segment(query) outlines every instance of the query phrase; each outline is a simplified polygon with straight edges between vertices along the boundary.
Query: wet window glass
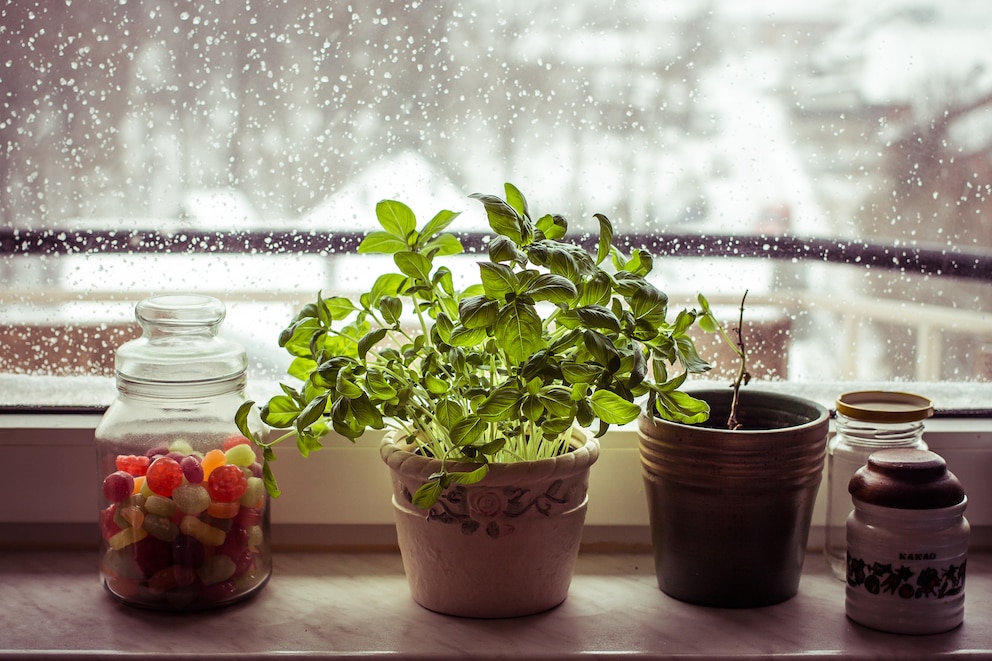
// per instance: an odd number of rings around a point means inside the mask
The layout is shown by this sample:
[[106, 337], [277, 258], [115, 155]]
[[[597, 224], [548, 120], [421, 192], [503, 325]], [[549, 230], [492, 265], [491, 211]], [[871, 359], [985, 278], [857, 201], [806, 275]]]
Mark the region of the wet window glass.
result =
[[[133, 305], [153, 292], [198, 291], [215, 294], [229, 307], [224, 333], [247, 346], [255, 380], [278, 380], [288, 361], [276, 344], [277, 333], [312, 295], [362, 292], [381, 261], [354, 253], [358, 236], [374, 227], [376, 201], [400, 198], [424, 221], [443, 208], [463, 211], [461, 228], [471, 249], [483, 249], [487, 225], [473, 192], [501, 194], [507, 180], [522, 190], [534, 210], [564, 214], [578, 240], [595, 229], [594, 212], [611, 217], [622, 249], [647, 248], [654, 256], [654, 280], [677, 306], [693, 307], [700, 291], [734, 324], [746, 290], [745, 324], [756, 378], [804, 383], [936, 382], [961, 385], [967, 405], [968, 384], [992, 381], [992, 20], [992, 4], [967, 0], [894, 0], [876, 3], [703, 0], [534, 2], [379, 0], [351, 4], [298, 0], [89, 2], [24, 0], [0, 7], [0, 388], [1, 405], [88, 404], [105, 396], [116, 346], [136, 333]], [[716, 378], [732, 371], [719, 346], [701, 337], [703, 350], [719, 367]], [[476, 268], [470, 255], [453, 261], [456, 274]]]

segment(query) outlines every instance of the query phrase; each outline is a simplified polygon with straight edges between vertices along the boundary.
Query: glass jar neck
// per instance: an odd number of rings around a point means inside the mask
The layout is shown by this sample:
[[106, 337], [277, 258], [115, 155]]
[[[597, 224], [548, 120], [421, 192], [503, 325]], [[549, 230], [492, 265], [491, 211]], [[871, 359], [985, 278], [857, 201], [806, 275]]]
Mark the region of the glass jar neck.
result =
[[117, 374], [117, 388], [122, 397], [142, 399], [168, 400], [200, 399], [228, 395], [244, 395], [247, 383], [247, 372], [242, 372], [229, 377], [197, 381], [178, 381], [172, 382], [143, 380], [130, 378], [120, 373]]
[[849, 443], [877, 448], [896, 447], [901, 447], [913, 445], [921, 440], [924, 429], [923, 420], [893, 423], [884, 423], [854, 419], [838, 413], [836, 419], [836, 427], [837, 433], [843, 435]]

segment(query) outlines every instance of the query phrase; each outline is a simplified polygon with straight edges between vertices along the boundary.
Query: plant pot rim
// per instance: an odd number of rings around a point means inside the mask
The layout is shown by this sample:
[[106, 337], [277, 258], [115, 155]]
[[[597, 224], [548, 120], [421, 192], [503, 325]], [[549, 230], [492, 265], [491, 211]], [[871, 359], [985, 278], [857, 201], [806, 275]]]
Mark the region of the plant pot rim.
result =
[[[572, 430], [572, 450], [565, 454], [542, 459], [513, 462], [491, 462], [489, 473], [481, 484], [491, 484], [497, 480], [514, 480], [525, 475], [536, 473], [543, 474], [560, 471], [577, 471], [585, 469], [597, 461], [600, 451], [600, 441], [585, 429], [577, 427]], [[417, 466], [417, 471], [425, 471], [429, 474], [441, 470], [442, 460], [417, 454], [397, 442], [402, 433], [396, 430], [389, 430], [380, 442], [380, 456], [391, 469], [398, 469], [409, 462], [413, 462], [410, 467]], [[476, 463], [448, 461], [445, 466], [449, 471], [470, 470], [478, 466]]]
[[[745, 435], [749, 433], [773, 434], [780, 433], [791, 433], [804, 428], [827, 424], [831, 415], [828, 409], [816, 401], [795, 395], [767, 390], [742, 388], [740, 395], [745, 407], [749, 401], [782, 402], [809, 409], [810, 414], [804, 422], [781, 427], [749, 427], [733, 430], [718, 426], [710, 426], [706, 424], [691, 424], [667, 420], [660, 417], [652, 411], [643, 411], [639, 417], [638, 424], [642, 429], [654, 425], [667, 425], [711, 432], [715, 434], [736, 435]], [[733, 394], [731, 388], [707, 388], [686, 390], [687, 394], [712, 404], [715, 401], [725, 401], [729, 404]]]

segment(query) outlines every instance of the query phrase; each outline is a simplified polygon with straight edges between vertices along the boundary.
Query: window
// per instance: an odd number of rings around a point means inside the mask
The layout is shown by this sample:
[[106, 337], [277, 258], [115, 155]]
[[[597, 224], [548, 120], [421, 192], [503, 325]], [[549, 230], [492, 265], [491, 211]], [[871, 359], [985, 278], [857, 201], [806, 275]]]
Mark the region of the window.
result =
[[286, 366], [274, 341], [279, 329], [316, 290], [346, 292], [359, 288], [368, 260], [349, 254], [380, 198], [401, 198], [424, 218], [443, 208], [459, 210], [478, 247], [486, 225], [469, 192], [500, 192], [504, 180], [518, 184], [535, 208], [564, 214], [580, 237], [595, 211], [611, 216], [626, 247], [646, 245], [656, 254], [656, 282], [676, 301], [692, 307], [697, 290], [725, 308], [730, 322], [745, 289], [759, 375], [796, 384], [909, 381], [939, 386], [945, 409], [988, 408], [992, 365], [992, 119], [992, 5], [966, 0], [896, 0], [880, 3], [704, 0], [546, 3], [415, 0], [333, 3], [306, 0], [90, 3], [25, 0], [0, 8], [0, 406], [97, 406], [110, 400], [113, 347], [134, 334], [133, 305], [153, 291], [200, 290], [216, 294], [229, 305], [226, 332], [247, 345], [255, 381], [277, 380]]

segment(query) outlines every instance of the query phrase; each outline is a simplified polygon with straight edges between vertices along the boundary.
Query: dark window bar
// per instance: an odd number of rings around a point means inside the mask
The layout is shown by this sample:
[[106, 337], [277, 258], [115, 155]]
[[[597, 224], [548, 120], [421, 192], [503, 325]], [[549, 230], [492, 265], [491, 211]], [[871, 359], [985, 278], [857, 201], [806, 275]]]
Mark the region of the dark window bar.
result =
[[[907, 272], [992, 282], [992, 250], [975, 248], [967, 250], [959, 246], [936, 247], [877, 243], [850, 239], [809, 238], [790, 236], [692, 234], [662, 232], [649, 234], [626, 234], [615, 236], [615, 243], [623, 249], [644, 248], [656, 256], [765, 258], [779, 260], [823, 261], [830, 263], [853, 264], [865, 267], [903, 270]], [[302, 232], [293, 230], [224, 232], [189, 230], [170, 232], [134, 230], [91, 230], [71, 231], [55, 229], [38, 230], [2, 228], [0, 232], [0, 255], [38, 255], [94, 253], [253, 254], [346, 254], [355, 252], [365, 233], [350, 232]], [[486, 234], [462, 234], [461, 238], [467, 251], [485, 251]], [[577, 240], [590, 250], [595, 250], [595, 237], [586, 236]]]

